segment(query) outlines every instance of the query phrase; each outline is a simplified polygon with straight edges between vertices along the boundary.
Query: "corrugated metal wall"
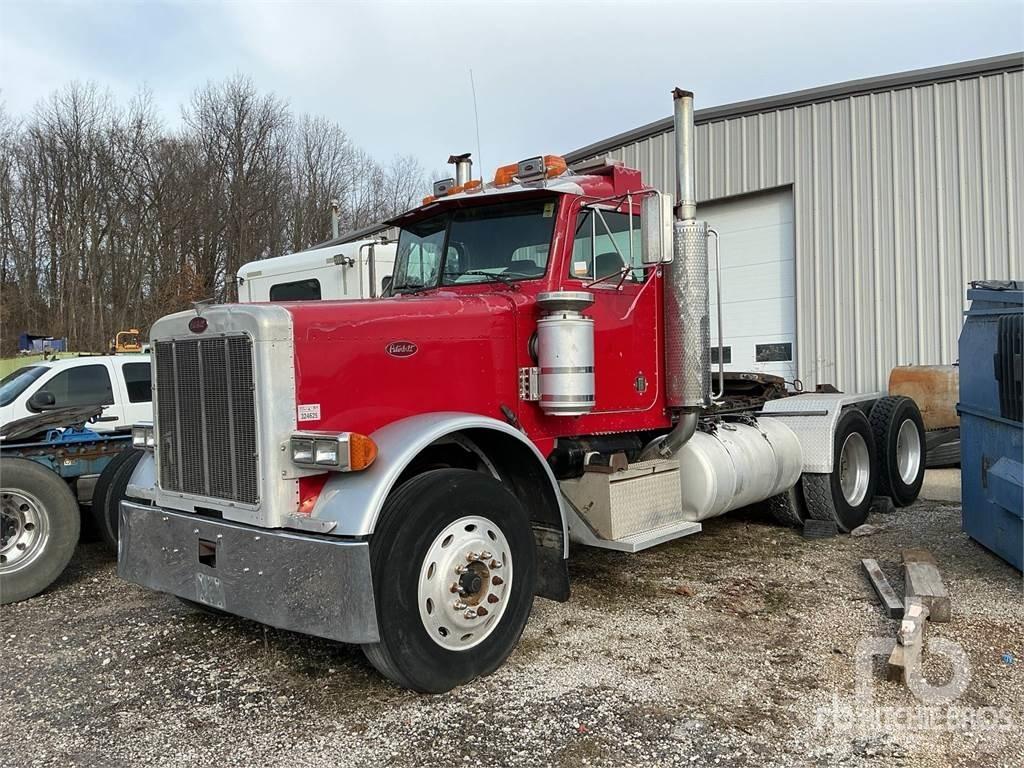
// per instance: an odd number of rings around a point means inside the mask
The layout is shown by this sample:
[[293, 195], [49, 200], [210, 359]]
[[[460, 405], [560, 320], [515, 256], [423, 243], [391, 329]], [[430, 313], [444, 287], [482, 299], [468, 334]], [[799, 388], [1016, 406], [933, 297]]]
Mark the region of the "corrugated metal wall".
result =
[[[712, 200], [792, 184], [795, 204], [798, 371], [806, 386], [828, 381], [848, 390], [884, 389], [890, 369], [897, 364], [947, 364], [955, 361], [968, 280], [1024, 278], [1022, 214], [1024, 174], [1024, 75], [1020, 70], [840, 98], [697, 125], [697, 199]], [[649, 182], [666, 191], [674, 191], [673, 136], [670, 131], [639, 140], [605, 153], [641, 170]]]

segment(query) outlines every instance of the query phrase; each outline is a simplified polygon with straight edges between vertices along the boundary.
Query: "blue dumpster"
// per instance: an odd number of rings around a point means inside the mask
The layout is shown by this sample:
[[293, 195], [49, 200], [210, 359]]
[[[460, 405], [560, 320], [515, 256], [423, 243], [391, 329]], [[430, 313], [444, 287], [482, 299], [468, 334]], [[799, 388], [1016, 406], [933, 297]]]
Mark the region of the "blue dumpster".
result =
[[960, 369], [959, 412], [961, 420], [962, 528], [970, 536], [1020, 570], [1024, 564], [1024, 440], [1024, 290], [1024, 281], [973, 281], [967, 295], [970, 304], [959, 340]]

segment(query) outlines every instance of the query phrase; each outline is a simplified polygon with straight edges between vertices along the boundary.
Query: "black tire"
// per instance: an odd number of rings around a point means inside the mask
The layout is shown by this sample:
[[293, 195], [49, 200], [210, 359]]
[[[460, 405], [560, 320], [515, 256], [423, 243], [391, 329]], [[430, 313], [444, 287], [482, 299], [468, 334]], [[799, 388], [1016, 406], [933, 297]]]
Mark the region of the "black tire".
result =
[[118, 545], [119, 503], [125, 497], [128, 483], [133, 472], [144, 452], [140, 449], [128, 448], [115, 456], [107, 465], [96, 482], [90, 512], [96, 528], [103, 542], [116, 554]]
[[[27, 599], [49, 587], [62, 573], [73, 554], [79, 539], [81, 520], [77, 500], [65, 481], [52, 471], [32, 461], [16, 458], [4, 459], [0, 468], [0, 500], [3, 504], [2, 533], [0, 537], [0, 604], [7, 604]], [[39, 507], [26, 503], [26, 497], [31, 497]], [[19, 540], [26, 547], [18, 551]], [[26, 494], [20, 500], [17, 494]]]
[[[804, 500], [808, 514], [815, 519], [834, 521], [841, 531], [848, 532], [860, 525], [867, 519], [877, 484], [877, 466], [875, 445], [870, 424], [863, 412], [856, 408], [849, 408], [840, 417], [834, 434], [833, 457], [833, 469], [830, 474], [804, 473], [801, 478]], [[867, 476], [866, 487], [859, 489], [859, 497], [854, 505], [847, 499], [842, 486], [842, 452], [848, 438], [855, 435], [860, 437], [858, 443], [862, 442], [866, 455], [863, 459]]]
[[800, 480], [797, 484], [787, 491], [765, 500], [768, 508], [777, 522], [783, 526], [802, 528], [807, 516], [807, 511], [803, 499], [803, 494]]
[[[877, 451], [878, 475], [877, 494], [891, 497], [895, 506], [900, 507], [907, 506], [917, 499], [923, 483], [927, 462], [927, 441], [922, 416], [914, 400], [906, 396], [882, 397], [872, 407], [869, 418]], [[904, 441], [904, 467], [911, 479], [907, 482], [901, 474], [900, 443], [900, 433], [901, 429], [906, 429]], [[916, 450], [916, 467], [913, 459], [906, 456]], [[914, 430], [916, 435], [909, 431]]]
[[959, 427], [945, 429], [933, 430], [926, 433], [926, 468], [947, 468], [960, 466], [960, 432]]
[[[531, 611], [535, 584], [535, 553], [531, 527], [522, 503], [499, 482], [488, 475], [465, 469], [436, 469], [414, 477], [400, 487], [386, 502], [370, 543], [374, 593], [380, 641], [362, 646], [367, 659], [380, 673], [402, 686], [425, 693], [442, 693], [480, 676], [491, 674], [505, 661], [517, 643]], [[444, 530], [467, 516], [485, 517], [507, 541], [512, 576], [503, 595], [507, 603], [484, 638], [465, 650], [452, 650], [432, 638], [420, 614], [419, 581], [426, 558]], [[486, 590], [504, 581], [493, 577], [504, 571], [485, 574]]]

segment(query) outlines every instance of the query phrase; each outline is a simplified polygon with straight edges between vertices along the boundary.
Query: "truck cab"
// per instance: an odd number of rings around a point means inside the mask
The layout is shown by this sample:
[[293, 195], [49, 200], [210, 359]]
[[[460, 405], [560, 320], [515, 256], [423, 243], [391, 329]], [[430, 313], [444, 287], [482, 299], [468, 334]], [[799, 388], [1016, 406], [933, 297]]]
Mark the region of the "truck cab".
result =
[[136, 468], [121, 508], [119, 573], [128, 580], [207, 606], [284, 628], [360, 645], [375, 668], [400, 685], [427, 692], [443, 691], [493, 671], [507, 658], [527, 621], [534, 596], [569, 599], [569, 542], [631, 553], [700, 531], [704, 520], [753, 503], [770, 502], [781, 520], [797, 523], [811, 514], [847, 531], [863, 522], [876, 490], [907, 486], [900, 499], [913, 502], [924, 470], [917, 407], [879, 394], [814, 393], [731, 407], [721, 384], [711, 386], [708, 227], [697, 219], [692, 180], [692, 94], [676, 91], [679, 186], [675, 199], [645, 184], [638, 171], [610, 161], [570, 170], [558, 156], [543, 155], [501, 167], [487, 184], [461, 166], [416, 208], [389, 222], [399, 230], [393, 280], [382, 298], [216, 306], [164, 317], [153, 326], [155, 416], [136, 441], [151, 451]]
[[394, 262], [395, 245], [379, 239], [365, 239], [349, 243], [321, 246], [281, 256], [249, 262], [239, 268], [236, 277], [239, 301], [243, 303], [320, 300], [340, 300], [378, 297], [384, 294], [389, 284]]

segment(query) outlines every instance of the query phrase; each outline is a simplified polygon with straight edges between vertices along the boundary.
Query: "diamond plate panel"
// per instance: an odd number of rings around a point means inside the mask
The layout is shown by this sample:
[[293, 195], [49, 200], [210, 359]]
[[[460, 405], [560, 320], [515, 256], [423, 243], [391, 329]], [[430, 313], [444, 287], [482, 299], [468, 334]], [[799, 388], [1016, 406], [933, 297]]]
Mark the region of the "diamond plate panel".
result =
[[[836, 425], [844, 408], [850, 405], [875, 401], [885, 393], [876, 392], [867, 394], [844, 394], [810, 393], [768, 401], [762, 408], [763, 417], [778, 418], [797, 435], [803, 452], [803, 473], [831, 473], [833, 468], [834, 448], [833, 444]], [[816, 412], [824, 412], [821, 416]]]

